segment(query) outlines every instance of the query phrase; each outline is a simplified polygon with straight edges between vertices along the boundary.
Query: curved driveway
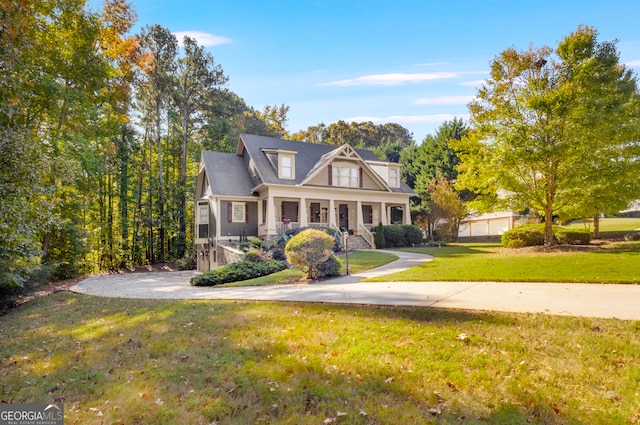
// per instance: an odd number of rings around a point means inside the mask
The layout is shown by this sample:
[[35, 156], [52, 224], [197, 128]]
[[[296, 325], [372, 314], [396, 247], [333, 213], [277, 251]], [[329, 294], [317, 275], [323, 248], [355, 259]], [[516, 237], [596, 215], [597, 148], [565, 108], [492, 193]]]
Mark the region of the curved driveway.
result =
[[477, 310], [542, 313], [548, 314], [640, 320], [640, 285], [501, 282], [372, 282], [360, 283], [361, 279], [383, 275], [408, 268], [432, 260], [430, 256], [412, 253], [392, 251], [399, 256], [398, 260], [381, 267], [351, 276], [346, 276], [311, 284], [297, 284], [251, 287], [192, 287], [188, 280], [197, 273], [192, 271], [127, 274], [98, 276], [90, 277], [71, 287], [72, 291], [83, 294], [110, 297], [156, 299], [221, 299], [289, 301], [417, 306]]

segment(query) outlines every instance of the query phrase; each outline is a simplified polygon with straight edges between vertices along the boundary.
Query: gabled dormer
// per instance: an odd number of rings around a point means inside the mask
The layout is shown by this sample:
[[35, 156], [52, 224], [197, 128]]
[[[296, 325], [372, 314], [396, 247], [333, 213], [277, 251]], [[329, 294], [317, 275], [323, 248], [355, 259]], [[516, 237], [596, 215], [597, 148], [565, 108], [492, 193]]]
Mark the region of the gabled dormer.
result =
[[323, 155], [301, 184], [303, 185], [326, 186], [344, 188], [357, 188], [371, 190], [381, 190], [388, 191], [390, 190], [385, 181], [378, 176], [361, 157], [355, 149], [348, 144], [345, 144]]
[[367, 161], [367, 163], [386, 183], [390, 188], [401, 188], [401, 165], [397, 163], [392, 162], [376, 161]]
[[280, 149], [264, 148], [261, 150], [267, 158], [278, 178], [284, 180], [296, 180], [296, 159], [297, 151]]

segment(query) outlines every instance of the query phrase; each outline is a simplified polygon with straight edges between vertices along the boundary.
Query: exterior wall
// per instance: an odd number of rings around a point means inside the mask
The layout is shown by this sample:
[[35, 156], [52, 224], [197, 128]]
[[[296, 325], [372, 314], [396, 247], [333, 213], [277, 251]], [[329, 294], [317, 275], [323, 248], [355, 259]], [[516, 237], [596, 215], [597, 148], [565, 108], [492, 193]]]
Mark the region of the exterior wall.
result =
[[325, 169], [320, 170], [318, 174], [306, 184], [314, 186], [328, 186], [329, 177], [328, 174], [328, 167], [323, 168]]
[[[220, 203], [220, 235], [217, 236], [221, 239], [227, 238], [236, 239], [245, 232], [247, 236], [258, 236], [258, 203], [256, 202], [235, 201], [221, 200]], [[249, 218], [248, 222], [228, 222], [227, 212], [228, 204], [233, 202], [245, 202], [247, 205]]]
[[499, 236], [514, 227], [514, 222], [518, 215], [517, 213], [507, 212], [499, 212], [495, 213], [489, 213], [474, 217], [472, 217], [461, 224], [459, 230], [458, 236], [464, 238], [471, 238], [495, 236]]

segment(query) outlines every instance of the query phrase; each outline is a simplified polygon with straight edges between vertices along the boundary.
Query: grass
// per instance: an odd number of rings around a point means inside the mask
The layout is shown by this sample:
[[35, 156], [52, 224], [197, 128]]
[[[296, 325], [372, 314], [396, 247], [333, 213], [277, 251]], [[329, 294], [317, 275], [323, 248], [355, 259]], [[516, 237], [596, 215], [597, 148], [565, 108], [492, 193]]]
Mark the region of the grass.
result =
[[412, 252], [419, 252], [435, 256], [433, 261], [412, 268], [405, 271], [370, 279], [366, 281], [508, 281], [606, 283], [640, 283], [640, 242], [609, 243], [591, 250], [552, 251], [548, 252], [527, 250], [506, 250], [495, 244], [456, 244], [440, 248], [423, 248], [407, 249]]
[[[352, 274], [382, 266], [398, 259], [398, 256], [392, 254], [374, 251], [355, 251], [348, 254], [349, 268], [349, 273]], [[346, 274], [346, 260], [343, 254], [339, 258], [342, 263], [341, 273]]]
[[[600, 232], [628, 232], [640, 229], [640, 218], [627, 218], [622, 217], [618, 218], [604, 218], [600, 219]], [[590, 229], [593, 227], [592, 220], [587, 221], [586, 223], [582, 220], [577, 220], [566, 226], [566, 228], [581, 229], [585, 228]]]
[[[262, 286], [280, 284], [289, 284], [305, 282], [307, 274], [301, 270], [296, 268], [290, 268], [270, 275], [248, 280], [220, 285], [226, 287], [251, 286]], [[351, 274], [381, 266], [397, 259], [397, 255], [372, 251], [357, 251], [349, 254], [349, 270]], [[341, 270], [342, 274], [346, 274], [346, 266], [344, 256], [339, 256], [343, 264]]]
[[530, 314], [476, 313], [419, 308], [391, 308], [292, 303], [214, 301], [165, 301], [110, 299], [59, 292], [19, 308], [0, 318], [0, 361], [2, 401], [8, 403], [65, 402], [66, 424], [229, 424], [248, 423], [289, 424], [378, 424], [399, 423], [480, 424], [547, 424], [638, 423], [640, 419], [640, 323], [631, 321], [559, 317]]

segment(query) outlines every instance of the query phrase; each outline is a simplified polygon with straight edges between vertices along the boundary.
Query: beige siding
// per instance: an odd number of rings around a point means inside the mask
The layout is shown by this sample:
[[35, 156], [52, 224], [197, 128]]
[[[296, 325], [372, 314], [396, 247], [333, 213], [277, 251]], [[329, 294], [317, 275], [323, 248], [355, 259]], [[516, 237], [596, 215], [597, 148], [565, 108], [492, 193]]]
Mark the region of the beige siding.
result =
[[308, 182], [309, 185], [316, 186], [328, 186], [329, 179], [328, 172], [328, 167], [323, 168], [325, 169], [320, 170], [320, 171], [313, 179]]

